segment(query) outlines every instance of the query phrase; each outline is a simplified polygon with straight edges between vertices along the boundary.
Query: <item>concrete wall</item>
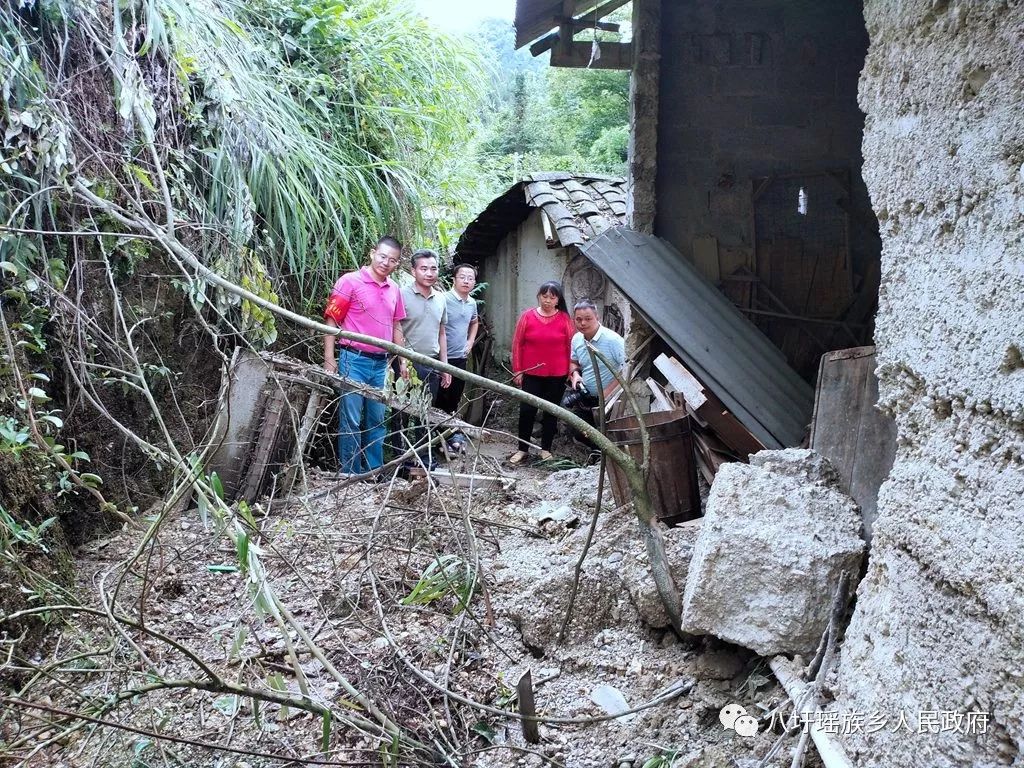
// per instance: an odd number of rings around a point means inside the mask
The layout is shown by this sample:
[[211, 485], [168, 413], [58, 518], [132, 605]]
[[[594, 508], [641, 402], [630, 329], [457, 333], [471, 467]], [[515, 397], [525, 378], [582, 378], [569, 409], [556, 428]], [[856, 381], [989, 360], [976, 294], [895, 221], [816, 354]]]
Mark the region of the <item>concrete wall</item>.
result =
[[714, 236], [726, 249], [752, 249], [752, 177], [848, 168], [852, 175], [852, 250], [855, 266], [867, 258], [877, 259], [878, 245], [866, 190], [859, 176], [862, 117], [856, 102], [857, 81], [868, 43], [859, 2], [848, 0], [679, 0], [663, 3], [658, 134], [657, 216], [654, 230], [691, 259], [695, 237]]
[[[881, 492], [873, 548], [841, 660], [838, 711], [878, 712], [890, 718], [889, 727], [875, 733], [845, 735], [844, 742], [857, 765], [889, 768], [1020, 765], [1024, 759], [1024, 379], [1024, 49], [1021, 45], [1024, 9], [1020, 3], [869, 0], [864, 11], [871, 44], [858, 95], [866, 115], [864, 174], [881, 227], [883, 243], [882, 286], [877, 325], [881, 402], [894, 412], [900, 438], [894, 466]], [[987, 733], [917, 732], [920, 712], [991, 712]], [[902, 710], [911, 728], [889, 732]]]

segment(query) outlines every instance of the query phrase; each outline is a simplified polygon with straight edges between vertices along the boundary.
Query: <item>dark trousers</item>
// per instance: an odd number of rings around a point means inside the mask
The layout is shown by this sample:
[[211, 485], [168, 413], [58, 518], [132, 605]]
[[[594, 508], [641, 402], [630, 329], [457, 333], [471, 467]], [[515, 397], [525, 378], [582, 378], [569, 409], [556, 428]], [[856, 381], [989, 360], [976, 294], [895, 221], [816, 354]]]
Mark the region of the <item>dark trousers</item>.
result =
[[[554, 404], [559, 404], [565, 388], [565, 376], [546, 377], [524, 374], [522, 388], [524, 392], [534, 395]], [[528, 452], [537, 410], [536, 406], [520, 403], [518, 427], [519, 450]], [[550, 452], [557, 429], [557, 419], [552, 415], [544, 413], [542, 420], [542, 432], [541, 449]]]
[[[440, 389], [436, 394], [434, 403], [436, 407], [450, 414], [455, 414], [459, 407], [463, 393], [465, 389], [465, 381], [459, 378], [453, 376], [450, 386], [446, 389]], [[448, 359], [449, 364], [462, 370], [467, 370], [467, 358]]]
[[[394, 413], [392, 421], [392, 433], [389, 437], [393, 452], [396, 456], [406, 451], [409, 447], [405, 438], [415, 445], [424, 440], [426, 433], [418, 419], [402, 412]], [[423, 386], [430, 394], [426, 401], [431, 404], [440, 390], [440, 374], [436, 369], [413, 362], [413, 366]]]
[[[599, 405], [598, 398], [588, 394], [584, 394], [572, 409], [573, 414], [578, 416], [592, 426], [596, 426], [593, 409]], [[576, 438], [593, 447], [592, 441], [580, 432], [574, 429], [573, 432]]]

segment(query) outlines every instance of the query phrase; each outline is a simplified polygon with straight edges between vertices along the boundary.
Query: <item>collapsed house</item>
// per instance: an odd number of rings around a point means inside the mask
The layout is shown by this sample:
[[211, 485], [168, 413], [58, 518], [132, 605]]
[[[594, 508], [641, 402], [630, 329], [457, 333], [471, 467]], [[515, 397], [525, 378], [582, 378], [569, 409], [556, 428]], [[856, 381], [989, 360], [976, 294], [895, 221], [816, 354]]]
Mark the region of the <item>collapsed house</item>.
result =
[[[527, 215], [498, 236], [495, 246], [533, 216], [539, 262], [558, 254], [554, 276], [583, 254], [636, 308], [630, 347], [648, 350], [636, 363], [660, 408], [679, 408], [720, 439], [737, 426], [755, 442], [751, 463], [719, 464], [688, 572], [682, 607], [687, 631], [713, 634], [772, 656], [772, 668], [796, 698], [809, 687], [787, 656], [810, 655], [832, 696], [813, 703], [847, 729], [813, 733], [837, 765], [934, 766], [1011, 765], [1024, 753], [1024, 579], [1020, 565], [1024, 542], [1024, 282], [1019, 243], [1024, 182], [1020, 113], [1024, 60], [1013, 31], [1024, 25], [1024, 10], [981, 6], [758, 2], [634, 0], [633, 41], [604, 45], [599, 64], [632, 68], [632, 144], [624, 224], [596, 230], [559, 255], [561, 228], [519, 188], [512, 193]], [[620, 3], [573, 3], [577, 21], [563, 15], [563, 3], [519, 0], [519, 44], [552, 51], [552, 64], [584, 66], [591, 61], [571, 35]], [[846, 588], [857, 596], [850, 620], [844, 618]], [[505, 302], [518, 309], [532, 301], [532, 281], [523, 300]], [[810, 451], [796, 451], [808, 426]], [[675, 326], [701, 300], [688, 325]]]
[[626, 224], [625, 181], [620, 178], [597, 175], [577, 175], [561, 172], [539, 172], [529, 174], [491, 202], [465, 229], [457, 243], [455, 261], [473, 264], [479, 271], [479, 281], [487, 283], [487, 317], [493, 340], [492, 352], [497, 358], [506, 357], [520, 310], [534, 304], [538, 287], [546, 280], [562, 282], [569, 305], [588, 297], [597, 305], [604, 324], [621, 333], [629, 321], [629, 304], [616, 291], [604, 273], [582, 254], [581, 247], [606, 230]]
[[[821, 368], [813, 443], [835, 460], [844, 490], [856, 494], [873, 533], [862, 580], [853, 572], [856, 604], [842, 644], [830, 713], [880, 718], [887, 727], [834, 731], [827, 747], [837, 764], [954, 766], [1016, 764], [1024, 750], [1024, 581], [1022, 576], [1024, 467], [1024, 281], [1019, 240], [1023, 181], [1020, 116], [1024, 58], [1018, 41], [1024, 10], [1002, 3], [820, 3], [633, 0], [632, 41], [595, 45], [573, 39], [624, 3], [517, 0], [517, 46], [550, 52], [552, 66], [631, 68], [631, 135], [627, 207], [630, 233], [606, 232], [583, 249], [610, 268], [633, 247], [670, 251], [724, 289], [739, 311], [751, 318], [807, 380]], [[765, 472], [774, 466], [797, 496], [831, 493], [833, 473], [770, 457], [758, 460]], [[770, 483], [729, 472], [732, 489], [753, 494]], [[619, 285], [654, 326], [657, 320], [638, 295]], [[863, 486], [868, 476], [884, 480], [877, 498]], [[827, 605], [839, 586], [830, 582], [820, 590]], [[704, 631], [719, 632], [722, 622], [702, 621]], [[631, 346], [643, 343], [646, 331], [640, 323]], [[880, 406], [893, 418], [888, 427], [875, 413]], [[689, 349], [685, 338], [662, 339]]]

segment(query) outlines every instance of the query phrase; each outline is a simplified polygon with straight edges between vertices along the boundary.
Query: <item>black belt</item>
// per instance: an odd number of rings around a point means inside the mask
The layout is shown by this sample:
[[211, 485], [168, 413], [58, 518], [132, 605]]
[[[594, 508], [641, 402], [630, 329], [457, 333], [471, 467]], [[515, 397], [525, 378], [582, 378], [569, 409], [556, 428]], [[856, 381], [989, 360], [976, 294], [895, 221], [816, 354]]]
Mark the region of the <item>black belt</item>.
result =
[[346, 345], [340, 345], [341, 350], [346, 351], [375, 360], [384, 360], [387, 358], [387, 354], [383, 352], [377, 353], [371, 352]]

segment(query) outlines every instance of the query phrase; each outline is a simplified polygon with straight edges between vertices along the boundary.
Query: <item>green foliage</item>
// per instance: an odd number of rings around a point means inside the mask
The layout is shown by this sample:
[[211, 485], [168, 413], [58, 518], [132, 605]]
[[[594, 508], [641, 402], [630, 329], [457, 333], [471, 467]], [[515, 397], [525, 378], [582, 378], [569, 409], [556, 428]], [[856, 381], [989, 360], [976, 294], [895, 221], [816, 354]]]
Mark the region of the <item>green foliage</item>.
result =
[[12, 556], [11, 551], [12, 547], [18, 545], [35, 548], [43, 552], [48, 552], [44, 535], [47, 529], [57, 521], [56, 517], [48, 518], [37, 525], [33, 525], [25, 521], [16, 520], [7, 510], [0, 506], [0, 550], [7, 559]]
[[683, 756], [681, 751], [673, 748], [664, 748], [658, 750], [657, 754], [649, 758], [642, 764], [642, 768], [672, 768], [676, 760]]
[[600, 135], [589, 148], [588, 159], [595, 167], [614, 168], [625, 165], [627, 158], [629, 135], [628, 125], [619, 125], [603, 129]]
[[[469, 47], [426, 25], [407, 0], [255, 0], [121, 0], [110, 15], [100, 4], [63, 2], [23, 3], [24, 11], [0, 16], [0, 57], [11, 65], [0, 69], [5, 136], [0, 169], [0, 219], [35, 230], [57, 229], [53, 202], [72, 178], [76, 155], [71, 136], [94, 133], [91, 114], [69, 113], [67, 104], [50, 98], [66, 88], [67, 69], [51, 58], [45, 41], [79, 37], [85, 50], [109, 41], [110, 50], [96, 61], [109, 69], [110, 94], [92, 94], [93, 99], [109, 98], [130, 141], [107, 148], [114, 162], [87, 165], [94, 178], [84, 179], [98, 196], [123, 205], [130, 194], [162, 219], [165, 198], [208, 264], [234, 263], [236, 272], [249, 269], [248, 254], [259, 253], [263, 274], [250, 276], [265, 297], [293, 289], [311, 310], [340, 272], [352, 267], [383, 232], [419, 238], [424, 204], [440, 212], [467, 209], [465, 189], [450, 163], [467, 143], [477, 109], [478, 64]], [[257, 344], [271, 344], [277, 331], [254, 307], [242, 307], [241, 326]], [[152, 139], [162, 158], [159, 168], [144, 145]], [[130, 276], [136, 260], [119, 261], [120, 277]], [[109, 223], [96, 218], [84, 229], [109, 230]], [[173, 79], [148, 78], [169, 66]], [[43, 252], [41, 235], [29, 239]], [[227, 323], [240, 325], [233, 311]], [[0, 255], [13, 268], [20, 263]]]
[[450, 554], [439, 556], [429, 564], [408, 596], [401, 601], [403, 605], [426, 605], [450, 595], [455, 597], [457, 603], [452, 613], [458, 613], [468, 606], [476, 587], [475, 573], [471, 565], [458, 555]]
[[444, 185], [444, 159], [465, 142], [474, 102], [472, 58], [461, 45], [423, 24], [406, 3], [380, 0], [256, 0], [245, 7], [222, 1], [160, 0], [168, 22], [168, 54], [178, 63], [199, 152], [187, 156], [185, 176], [193, 182], [205, 223], [227, 236], [210, 238], [210, 249], [225, 249], [233, 260], [245, 249], [273, 245], [260, 252], [273, 273], [286, 276], [305, 300], [318, 301], [327, 282], [355, 264], [380, 233], [414, 234], [420, 204], [458, 194]]
[[[496, 63], [491, 72], [489, 108], [482, 118], [478, 136], [472, 148], [481, 181], [476, 188], [478, 199], [474, 214], [524, 175], [536, 171], [566, 171], [576, 173], [624, 174], [628, 139], [628, 71], [550, 68], [544, 58], [532, 58], [526, 50], [514, 51], [512, 26], [492, 20], [483, 23], [475, 37], [486, 52], [486, 58]], [[601, 34], [602, 39], [610, 39], [616, 36]]]

